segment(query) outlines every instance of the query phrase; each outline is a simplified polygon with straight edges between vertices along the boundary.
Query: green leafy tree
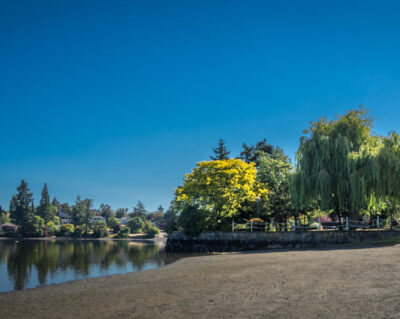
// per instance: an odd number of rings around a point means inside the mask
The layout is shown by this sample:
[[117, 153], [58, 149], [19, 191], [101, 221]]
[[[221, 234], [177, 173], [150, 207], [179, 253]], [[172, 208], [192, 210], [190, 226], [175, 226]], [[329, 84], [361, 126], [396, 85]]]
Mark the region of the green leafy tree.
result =
[[131, 233], [140, 233], [144, 229], [145, 225], [144, 221], [139, 217], [137, 216], [128, 221], [128, 226], [130, 229]]
[[83, 223], [83, 219], [82, 208], [81, 210], [82, 205], [81, 203], [82, 201], [79, 195], [78, 195], [74, 205], [72, 209], [72, 220], [75, 228], [77, 225], [81, 225]]
[[55, 216], [55, 210], [52, 206], [50, 202], [50, 198], [47, 187], [47, 185], [45, 182], [42, 192], [42, 194], [40, 202], [37, 208], [37, 213], [40, 217], [44, 219], [46, 223], [50, 221], [53, 221]]
[[46, 229], [49, 236], [54, 236], [56, 233], [58, 229], [58, 228], [53, 221], [50, 221], [46, 223]]
[[101, 221], [98, 221], [94, 224], [93, 229], [93, 236], [97, 238], [106, 236], [107, 232], [107, 227], [106, 223], [105, 223]]
[[[358, 154], [371, 143], [371, 130], [372, 120], [368, 117], [365, 109], [361, 108], [357, 110], [351, 110], [344, 115], [330, 122], [325, 118], [315, 122], [311, 122], [310, 128], [304, 132], [308, 135], [302, 137], [299, 149], [296, 155], [297, 163], [297, 171], [290, 180], [291, 198], [296, 208], [300, 209], [309, 204], [311, 200], [319, 200], [322, 210], [328, 211], [332, 209], [340, 220], [344, 216], [352, 215], [352, 219], [358, 219], [358, 214], [364, 203], [358, 200], [360, 193], [356, 186], [363, 182], [360, 176], [360, 169], [349, 169], [355, 163], [351, 155]], [[358, 166], [366, 167], [366, 161], [361, 162], [361, 157], [358, 161]]]
[[258, 217], [260, 217], [267, 221], [273, 220], [279, 223], [287, 223], [289, 217], [291, 217], [294, 213], [294, 208], [291, 201], [289, 190], [289, 177], [292, 173], [293, 168], [288, 157], [283, 154], [280, 156], [272, 156], [266, 153], [259, 158], [258, 180], [267, 185], [270, 191], [268, 201], [262, 201], [260, 200], [258, 209], [262, 209], [265, 213]]
[[118, 218], [114, 217], [110, 217], [107, 221], [107, 224], [109, 228], [113, 229], [114, 232], [118, 232], [120, 225], [120, 220]]
[[262, 141], [258, 142], [254, 145], [249, 146], [244, 143], [242, 144], [243, 150], [240, 154], [239, 158], [247, 163], [251, 163], [251, 162], [255, 163], [258, 168], [260, 156], [264, 156], [266, 154], [273, 158], [279, 157], [281, 158], [286, 157], [286, 160], [288, 160], [287, 156], [286, 156], [281, 148], [276, 147], [266, 142], [268, 141], [264, 138]]
[[129, 227], [125, 227], [119, 230], [117, 236], [115, 237], [123, 239], [125, 238], [128, 238], [130, 233], [130, 231]]
[[163, 223], [164, 225], [164, 227], [167, 233], [171, 233], [178, 230], [177, 222], [178, 220], [178, 213], [176, 209], [175, 209], [173, 205], [171, 205], [171, 206], [166, 212], [163, 217], [162, 225]]
[[75, 231], [75, 228], [73, 224], [62, 224], [60, 228], [60, 236], [63, 236], [68, 237], [73, 235]]
[[87, 236], [88, 232], [88, 228], [92, 223], [92, 219], [94, 216], [94, 212], [92, 209], [93, 200], [91, 199], [83, 199], [85, 200], [81, 201], [81, 206], [80, 208], [83, 220], [83, 222], [85, 226], [85, 236]]
[[24, 234], [28, 236], [39, 237], [43, 236], [44, 232], [44, 227], [45, 223], [44, 219], [39, 216], [29, 213], [26, 220], [24, 222], [23, 230]]
[[115, 214], [112, 209], [110, 205], [106, 205], [102, 203], [101, 202], [100, 208], [100, 212], [101, 216], [103, 216], [106, 220], [106, 222], [109, 218], [114, 216]]
[[120, 219], [123, 217], [127, 216], [128, 208], [118, 208], [116, 211], [116, 217]]
[[257, 171], [254, 163], [246, 163], [239, 159], [231, 159], [227, 160], [218, 160], [198, 163], [191, 173], [186, 175], [183, 186], [178, 187], [175, 192], [176, 198], [175, 207], [182, 212], [187, 206], [196, 207], [201, 211], [208, 211], [207, 218], [208, 229], [220, 229], [221, 225], [231, 222], [233, 217], [237, 216], [238, 211], [246, 201], [252, 202], [256, 202], [256, 197], [267, 198], [268, 190], [264, 185], [256, 180]]
[[225, 146], [225, 142], [221, 139], [220, 139], [218, 144], [216, 148], [213, 148], [214, 156], [210, 156], [210, 159], [213, 160], [228, 160], [229, 158], [230, 150], [229, 152]]

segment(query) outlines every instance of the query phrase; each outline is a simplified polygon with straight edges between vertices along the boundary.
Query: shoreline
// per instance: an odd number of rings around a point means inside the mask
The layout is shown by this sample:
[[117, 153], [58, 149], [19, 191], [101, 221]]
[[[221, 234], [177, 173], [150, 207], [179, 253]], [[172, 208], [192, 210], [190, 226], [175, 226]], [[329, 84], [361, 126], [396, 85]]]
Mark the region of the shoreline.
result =
[[145, 271], [79, 280], [32, 289], [2, 293], [0, 299], [0, 308], [5, 318], [121, 318], [308, 318], [344, 318], [348, 317], [381, 318], [397, 316], [400, 293], [396, 284], [400, 277], [400, 245], [375, 247], [348, 247], [344, 249], [328, 249], [243, 252], [200, 256], [184, 258], [158, 269]]
[[4, 237], [0, 236], [0, 240], [27, 240], [50, 241], [81, 241], [79, 240], [86, 241], [117, 241], [146, 242], [151, 243], [164, 242], [164, 245], [167, 239], [167, 234], [161, 231], [160, 235], [153, 238], [147, 238], [143, 235], [139, 234], [139, 235], [128, 238], [119, 238], [103, 237], [99, 238], [75, 237], [77, 238], [71, 237], [14, 237]]

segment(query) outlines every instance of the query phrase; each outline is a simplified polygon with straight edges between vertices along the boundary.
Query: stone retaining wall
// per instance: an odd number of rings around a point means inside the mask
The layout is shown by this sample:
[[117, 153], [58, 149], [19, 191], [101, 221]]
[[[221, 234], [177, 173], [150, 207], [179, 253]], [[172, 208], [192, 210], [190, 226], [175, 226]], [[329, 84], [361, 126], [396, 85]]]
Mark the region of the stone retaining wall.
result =
[[271, 249], [294, 248], [306, 248], [321, 247], [338, 244], [358, 243], [400, 235], [400, 232], [392, 231], [312, 231], [308, 232], [234, 232], [211, 232], [203, 233], [194, 238], [189, 238], [180, 233], [169, 234], [166, 246], [168, 252], [190, 253], [193, 252], [220, 252], [233, 251], [254, 250]]

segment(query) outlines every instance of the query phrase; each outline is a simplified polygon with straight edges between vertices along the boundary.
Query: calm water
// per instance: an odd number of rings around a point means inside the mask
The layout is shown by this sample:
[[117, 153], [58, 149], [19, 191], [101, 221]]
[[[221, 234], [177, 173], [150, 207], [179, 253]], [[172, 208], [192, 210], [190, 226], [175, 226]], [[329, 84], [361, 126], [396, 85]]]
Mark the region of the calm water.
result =
[[183, 256], [167, 255], [160, 246], [122, 241], [60, 241], [38, 240], [0, 240], [0, 292], [19, 290], [79, 279], [132, 272], [157, 268], [176, 260]]

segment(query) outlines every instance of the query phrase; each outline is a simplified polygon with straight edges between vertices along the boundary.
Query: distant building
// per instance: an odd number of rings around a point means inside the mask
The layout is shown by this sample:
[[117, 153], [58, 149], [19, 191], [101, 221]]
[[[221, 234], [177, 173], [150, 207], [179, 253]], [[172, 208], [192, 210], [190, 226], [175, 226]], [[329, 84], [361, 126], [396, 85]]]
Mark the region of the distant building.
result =
[[2, 230], [6, 232], [9, 231], [17, 231], [18, 227], [17, 225], [10, 223], [6, 223], [2, 225]]
[[127, 225], [130, 219], [129, 217], [123, 217], [121, 218], [120, 219], [120, 224], [125, 225]]
[[72, 220], [68, 218], [60, 218], [61, 225], [62, 224], [72, 224]]
[[99, 221], [104, 222], [105, 224], [106, 220], [105, 217], [101, 216], [95, 216], [91, 219], [91, 223], [95, 223]]

